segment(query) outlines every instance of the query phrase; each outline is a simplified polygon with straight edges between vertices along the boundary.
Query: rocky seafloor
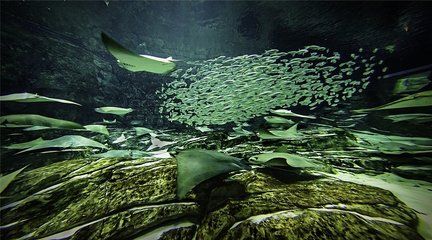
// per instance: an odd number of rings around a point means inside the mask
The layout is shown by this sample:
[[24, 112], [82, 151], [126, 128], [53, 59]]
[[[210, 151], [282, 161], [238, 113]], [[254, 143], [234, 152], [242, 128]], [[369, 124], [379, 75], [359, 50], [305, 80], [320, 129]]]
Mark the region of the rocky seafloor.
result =
[[[431, 196], [431, 186], [429, 182], [403, 178], [392, 173], [391, 169], [398, 165], [396, 161], [360, 149], [356, 150], [345, 141], [348, 136], [342, 131], [335, 129], [320, 130], [322, 137], [303, 141], [288, 141], [266, 142], [250, 136], [231, 136], [217, 132], [203, 133], [200, 137], [170, 132], [160, 133], [161, 138], [178, 141], [168, 149], [172, 156], [140, 157], [92, 157], [90, 153], [74, 153], [65, 160], [56, 158], [58, 153], [33, 153], [26, 155], [32, 159], [51, 158], [47, 163], [32, 167], [20, 174], [2, 194], [0, 235], [2, 239], [421, 239], [428, 238], [428, 225], [430, 221], [430, 204], [423, 202], [416, 206], [414, 201], [421, 195], [426, 199]], [[296, 152], [325, 163], [329, 167], [320, 171], [287, 171], [283, 168], [257, 167], [250, 170], [220, 175], [201, 183], [180, 200], [176, 197], [177, 164], [174, 157], [178, 151], [192, 148], [219, 149], [227, 154], [245, 159], [257, 153], [272, 151]], [[103, 137], [108, 143], [122, 134], [130, 135], [118, 148], [133, 149], [149, 141], [146, 137], [133, 136], [132, 132], [111, 129], [111, 137]], [[319, 131], [313, 128], [303, 129], [303, 133]]]

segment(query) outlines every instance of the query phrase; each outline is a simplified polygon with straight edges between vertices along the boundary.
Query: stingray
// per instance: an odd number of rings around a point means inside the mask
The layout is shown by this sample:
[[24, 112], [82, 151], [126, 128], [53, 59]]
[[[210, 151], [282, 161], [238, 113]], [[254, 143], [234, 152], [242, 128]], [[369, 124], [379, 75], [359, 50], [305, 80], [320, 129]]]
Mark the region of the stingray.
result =
[[84, 128], [89, 131], [99, 133], [106, 135], [109, 135], [109, 132], [105, 125], [99, 125], [93, 124], [91, 125], [85, 125]]
[[132, 108], [110, 107], [98, 107], [100, 108], [95, 108], [95, 111], [99, 113], [106, 114], [110, 114], [117, 115], [122, 117], [127, 114], [134, 111], [133, 110]]
[[308, 137], [306, 136], [305, 136], [299, 132], [298, 132], [297, 128], [298, 124], [296, 124], [285, 130], [271, 129], [258, 131], [258, 137], [264, 140], [278, 139], [293, 140], [300, 140]]
[[45, 140], [44, 141], [41, 137], [27, 142], [18, 143], [9, 145], [10, 146], [6, 146], [3, 148], [12, 149], [16, 149], [20, 150], [28, 148], [35, 146], [44, 142]]
[[98, 142], [91, 139], [87, 138], [77, 135], [67, 135], [55, 139], [49, 140], [45, 140], [39, 144], [38, 144], [26, 149], [19, 152], [16, 154], [20, 154], [22, 153], [41, 149], [56, 148], [63, 148], [61, 149], [67, 148], [88, 147], [106, 149], [108, 148], [104, 145]]
[[151, 141], [152, 145], [146, 150], [149, 151], [153, 149], [160, 148], [162, 148], [169, 145], [176, 143], [176, 142], [161, 141], [161, 140], [155, 137], [155, 134], [150, 134], [151, 136]]
[[264, 153], [252, 156], [250, 160], [251, 163], [268, 165], [271, 166], [288, 166], [296, 168], [316, 168], [320, 166], [320, 164], [314, 160], [306, 158], [296, 154], [292, 154], [279, 152], [273, 152], [271, 153]]
[[360, 113], [383, 110], [401, 109], [405, 108], [422, 107], [428, 107], [432, 106], [432, 90], [428, 90], [410, 95], [407, 96], [386, 104], [376, 107], [367, 109], [363, 109], [353, 110], [353, 112]]
[[111, 143], [116, 144], [122, 143], [126, 141], [128, 141], [126, 140], [130, 138], [128, 137], [127, 139], [123, 133], [122, 133], [120, 137], [119, 137]]
[[286, 124], [291, 125], [295, 123], [292, 120], [286, 119], [282, 117], [272, 116], [267, 116], [263, 118], [265, 119], [267, 123], [274, 124]]
[[17, 93], [6, 95], [0, 96], [0, 101], [7, 101], [18, 102], [27, 103], [48, 102], [55, 102], [67, 104], [71, 104], [81, 106], [81, 104], [71, 101], [62, 99], [54, 98], [47, 97], [36, 94], [28, 93], [24, 92], [26, 93]]
[[[69, 121], [58, 119], [43, 116], [35, 114], [14, 114], [10, 115], [0, 116], [0, 125], [4, 127], [28, 127], [37, 126], [47, 128], [72, 129], [84, 129], [84, 127], [77, 123]], [[36, 129], [31, 129], [34, 130]]]
[[153, 133], [153, 130], [143, 127], [134, 127], [135, 133], [136, 131], [136, 136], [139, 136], [137, 137], [142, 136], [148, 134]]
[[101, 37], [104, 44], [108, 51], [116, 58], [119, 65], [120, 66], [130, 71], [135, 72], [142, 72], [142, 71], [160, 74], [165, 74], [171, 72], [175, 67], [172, 57], [164, 58], [157, 57], [148, 55], [140, 55], [133, 52], [124, 47], [106, 34], [101, 32]]
[[6, 175], [2, 176], [0, 176], [0, 193], [2, 193], [7, 187], [15, 178], [18, 174], [22, 172], [27, 166], [26, 166], [22, 168]]
[[200, 183], [206, 180], [221, 174], [241, 170], [248, 170], [252, 168], [240, 159], [219, 152], [200, 149], [193, 149], [191, 150], [186, 150], [181, 152], [175, 157], [177, 161], [177, 196], [182, 200], [190, 190]]
[[281, 116], [286, 117], [296, 117], [301, 118], [316, 119], [316, 117], [314, 116], [303, 115], [295, 113], [289, 110], [283, 109], [279, 109], [275, 110], [270, 110], [271, 113]]
[[420, 113], [412, 113], [410, 114], [401, 114], [389, 115], [385, 117], [384, 118], [392, 121], [396, 123], [399, 122], [403, 122], [405, 121], [415, 123], [421, 123], [432, 122], [432, 114]]

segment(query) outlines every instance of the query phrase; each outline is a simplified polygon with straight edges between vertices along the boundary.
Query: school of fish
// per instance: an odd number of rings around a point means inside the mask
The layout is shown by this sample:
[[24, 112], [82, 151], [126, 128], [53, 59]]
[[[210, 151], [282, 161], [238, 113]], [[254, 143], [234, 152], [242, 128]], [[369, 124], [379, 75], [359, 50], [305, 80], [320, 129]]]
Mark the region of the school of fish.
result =
[[208, 60], [187, 62], [189, 68], [175, 70], [169, 74], [174, 80], [164, 85], [157, 93], [162, 102], [158, 111], [170, 120], [191, 126], [223, 125], [229, 123], [241, 124], [255, 117], [264, 115], [273, 109], [283, 107], [288, 108], [298, 106], [306, 106], [312, 110], [320, 105], [325, 104], [334, 107], [339, 103], [366, 89], [372, 78], [377, 75], [378, 66], [383, 64], [382, 60], [378, 61], [376, 55], [378, 48], [367, 52], [361, 48], [355, 53], [345, 56], [321, 46], [310, 45], [296, 51], [284, 52], [274, 49], [267, 50], [262, 54], [245, 55], [234, 57], [221, 56]]

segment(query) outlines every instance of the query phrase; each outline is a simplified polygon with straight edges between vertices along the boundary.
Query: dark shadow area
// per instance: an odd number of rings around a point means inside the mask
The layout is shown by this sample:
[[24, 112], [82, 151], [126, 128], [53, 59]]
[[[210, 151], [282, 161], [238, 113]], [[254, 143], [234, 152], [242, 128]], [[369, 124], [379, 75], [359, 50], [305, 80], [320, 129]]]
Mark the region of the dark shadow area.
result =
[[257, 171], [261, 172], [270, 176], [280, 181], [288, 184], [290, 183], [294, 183], [300, 181], [308, 181], [323, 178], [320, 176], [316, 176], [300, 170], [286, 167], [287, 168], [281, 167], [265, 167], [267, 168], [258, 169]]

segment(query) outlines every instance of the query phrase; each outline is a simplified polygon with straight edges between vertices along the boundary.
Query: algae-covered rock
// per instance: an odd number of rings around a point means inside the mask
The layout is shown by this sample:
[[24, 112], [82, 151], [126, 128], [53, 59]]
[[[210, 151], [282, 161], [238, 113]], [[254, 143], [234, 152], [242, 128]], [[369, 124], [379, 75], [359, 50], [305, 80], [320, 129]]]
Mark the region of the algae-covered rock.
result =
[[382, 239], [386, 237], [394, 239], [418, 239], [419, 237], [409, 227], [397, 222], [391, 221], [385, 221], [378, 218], [374, 218], [349, 211], [337, 210], [308, 209], [304, 210], [283, 211], [274, 213], [260, 215], [251, 217], [241, 222], [237, 222], [230, 228], [222, 239], [362, 239], [366, 236], [370, 236], [372, 231], [378, 239]]
[[[303, 181], [293, 181], [279, 180], [273, 177], [257, 172], [248, 172], [234, 175], [232, 179], [245, 185], [245, 197], [237, 199], [225, 199], [225, 204], [214, 211], [207, 214], [199, 226], [197, 235], [198, 239], [339, 239], [353, 239], [362, 236], [368, 238], [381, 238], [422, 239], [415, 229], [416, 217], [413, 211], [394, 197], [390, 192], [377, 188], [345, 182], [326, 179], [318, 179]], [[286, 211], [286, 217], [275, 216], [282, 211]], [[263, 220], [268, 218], [273, 221]]]
[[416, 230], [417, 218], [414, 212], [388, 191], [373, 187], [340, 181], [330, 178], [258, 169], [212, 178], [198, 185], [181, 201], [176, 198], [176, 161], [171, 158], [160, 159], [147, 157], [135, 159], [113, 158], [69, 160], [23, 172], [6, 190], [3, 196], [8, 198], [2, 199], [0, 237], [4, 239], [21, 238], [30, 238], [111, 239], [193, 239], [243, 239], [352, 239], [357, 238], [380, 239], [421, 239]]
[[[95, 161], [77, 160], [71, 164], [67, 161], [58, 163], [53, 167], [48, 166], [26, 172], [5, 194], [16, 193], [13, 189], [37, 189], [26, 194], [16, 201], [2, 206], [1, 224], [16, 223], [1, 230], [1, 236], [7, 238], [21, 237], [28, 234], [33, 238], [47, 237], [56, 234], [71, 234], [71, 229], [79, 227], [73, 235], [78, 234], [88, 239], [102, 239], [114, 236], [129, 236], [167, 221], [178, 218], [197, 215], [199, 209], [197, 204], [193, 202], [175, 203], [175, 161], [171, 159], [158, 159], [145, 158], [126, 161], [121, 161], [117, 159], [102, 159]], [[73, 171], [61, 172], [62, 165], [75, 167]], [[32, 186], [42, 184], [43, 188]], [[47, 178], [51, 179], [50, 183], [45, 182]]]

